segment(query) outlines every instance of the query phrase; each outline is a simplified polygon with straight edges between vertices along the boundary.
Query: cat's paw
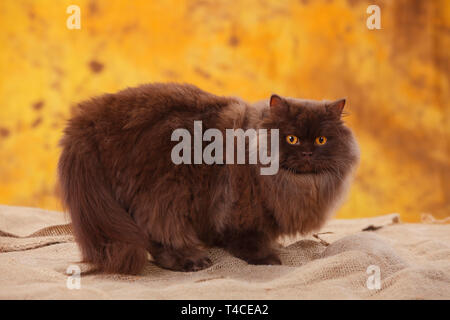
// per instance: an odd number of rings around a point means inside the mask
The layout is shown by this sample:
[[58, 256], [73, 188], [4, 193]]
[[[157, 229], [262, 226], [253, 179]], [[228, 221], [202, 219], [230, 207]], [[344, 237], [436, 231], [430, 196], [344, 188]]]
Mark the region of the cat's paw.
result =
[[246, 261], [250, 264], [257, 265], [281, 265], [282, 263], [278, 255], [274, 254], [271, 254], [267, 256], [262, 258], [257, 258], [249, 259]]
[[212, 261], [208, 258], [206, 252], [199, 250], [195, 248], [187, 248], [176, 250], [159, 246], [151, 253], [154, 260], [157, 265], [163, 268], [175, 271], [184, 271], [182, 272], [198, 271], [209, 267], [212, 265]]
[[182, 267], [181, 271], [187, 271], [185, 272], [193, 271], [197, 271], [208, 268], [212, 265], [212, 261], [207, 257], [201, 257], [196, 259], [188, 258], [187, 258]]

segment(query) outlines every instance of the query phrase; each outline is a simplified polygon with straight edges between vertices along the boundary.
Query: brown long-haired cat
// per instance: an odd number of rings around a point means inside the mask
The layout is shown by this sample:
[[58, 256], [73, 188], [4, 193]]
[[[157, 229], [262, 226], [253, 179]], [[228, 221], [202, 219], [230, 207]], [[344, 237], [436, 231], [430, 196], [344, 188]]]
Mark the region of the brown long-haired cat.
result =
[[[62, 150], [58, 169], [64, 204], [70, 213], [76, 239], [80, 247], [84, 261], [92, 263], [102, 272], [138, 273], [147, 262], [147, 251], [151, 254], [156, 263], [164, 268], [185, 271], [199, 270], [212, 265], [204, 248], [218, 246], [251, 264], [281, 264], [274, 246], [275, 240], [282, 235], [304, 234], [319, 228], [336, 208], [348, 188], [349, 182], [359, 157], [357, 144], [350, 130], [340, 118], [346, 100], [331, 102], [294, 99], [273, 95], [269, 100], [251, 105], [237, 98], [215, 96], [192, 85], [155, 83], [124, 90], [116, 94], [108, 94], [80, 103], [68, 124], [61, 142]], [[201, 161], [197, 164], [175, 164], [170, 155], [177, 142], [172, 140], [172, 133], [179, 128], [185, 128], [194, 135], [194, 121], [201, 121], [203, 132], [209, 128], [216, 128], [225, 134], [226, 129], [268, 129], [279, 129], [278, 173], [264, 176], [260, 171], [261, 164], [206, 164]]]

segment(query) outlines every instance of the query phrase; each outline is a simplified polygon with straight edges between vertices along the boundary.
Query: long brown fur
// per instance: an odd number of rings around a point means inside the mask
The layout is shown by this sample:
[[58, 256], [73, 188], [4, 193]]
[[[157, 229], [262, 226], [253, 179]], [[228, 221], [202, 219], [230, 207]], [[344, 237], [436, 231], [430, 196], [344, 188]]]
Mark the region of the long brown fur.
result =
[[[79, 104], [68, 124], [61, 142], [62, 150], [58, 169], [64, 204], [70, 213], [76, 238], [84, 260], [93, 264], [102, 272], [138, 274], [147, 262], [148, 251], [157, 264], [168, 269], [186, 271], [200, 270], [212, 265], [204, 248], [218, 245], [251, 264], [281, 264], [273, 244], [280, 235], [304, 234], [318, 229], [339, 204], [346, 190], [359, 156], [357, 145], [350, 130], [342, 123], [340, 115], [343, 104], [277, 97], [274, 103], [266, 101], [251, 105], [237, 98], [221, 97], [203, 91], [192, 85], [155, 83], [125, 90], [115, 94], [107, 94]], [[192, 132], [194, 120], [202, 120], [203, 129], [216, 128], [225, 133], [225, 129], [242, 128], [278, 128], [280, 132], [280, 171], [275, 175], [260, 175], [259, 165], [175, 164], [171, 161], [171, 151], [176, 142], [171, 142], [171, 133], [178, 128], [185, 128]], [[317, 149], [310, 141], [318, 134], [330, 136], [327, 148]], [[296, 134], [304, 143], [294, 147], [286, 143], [285, 138], [287, 134]], [[314, 152], [312, 161], [303, 157], [305, 147]]]

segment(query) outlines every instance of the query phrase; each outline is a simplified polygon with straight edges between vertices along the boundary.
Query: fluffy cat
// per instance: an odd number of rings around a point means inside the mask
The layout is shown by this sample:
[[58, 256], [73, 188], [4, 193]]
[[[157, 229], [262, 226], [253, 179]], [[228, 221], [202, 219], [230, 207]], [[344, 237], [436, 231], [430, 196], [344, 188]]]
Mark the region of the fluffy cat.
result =
[[[192, 85], [155, 83], [127, 89], [115, 94], [108, 94], [80, 103], [68, 123], [61, 141], [62, 151], [59, 162], [58, 175], [65, 207], [70, 213], [75, 235], [84, 260], [93, 264], [102, 272], [137, 274], [147, 262], [147, 251], [151, 254], [156, 264], [167, 269], [183, 271], [196, 271], [212, 265], [204, 248], [218, 246], [251, 264], [281, 264], [274, 245], [278, 236], [304, 234], [319, 229], [339, 204], [346, 191], [359, 158], [358, 147], [351, 130], [342, 123], [341, 115], [345, 100], [331, 102], [294, 99], [273, 95], [269, 100], [250, 105], [238, 98], [222, 97], [205, 92]], [[171, 133], [178, 128], [186, 128], [192, 132], [194, 121], [202, 121], [203, 129], [216, 128], [222, 131], [234, 128], [279, 129], [279, 171], [274, 175], [260, 175], [259, 165], [241, 164], [208, 164], [175, 165], [171, 160], [171, 151], [176, 142], [171, 141]]]

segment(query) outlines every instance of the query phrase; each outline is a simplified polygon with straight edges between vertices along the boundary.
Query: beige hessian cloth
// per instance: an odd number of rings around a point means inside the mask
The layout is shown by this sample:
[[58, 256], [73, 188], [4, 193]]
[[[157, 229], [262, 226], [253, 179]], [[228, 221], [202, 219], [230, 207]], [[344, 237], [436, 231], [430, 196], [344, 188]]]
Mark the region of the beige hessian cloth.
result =
[[[209, 254], [215, 265], [205, 270], [191, 273], [173, 272], [159, 268], [150, 261], [139, 276], [88, 274], [80, 276], [80, 289], [67, 289], [67, 267], [77, 264], [82, 272], [90, 270], [90, 266], [79, 262], [80, 256], [64, 214], [37, 209], [4, 206], [0, 206], [0, 299], [317, 299], [450, 299], [450, 224], [411, 224], [401, 223], [395, 214], [364, 219], [346, 220], [332, 220], [320, 231], [329, 233], [303, 238], [281, 240], [280, 253], [283, 266], [252, 266], [219, 249], [212, 249]], [[376, 289], [376, 268], [380, 269], [381, 289]], [[361, 231], [372, 225], [371, 229], [381, 228], [374, 231]]]

